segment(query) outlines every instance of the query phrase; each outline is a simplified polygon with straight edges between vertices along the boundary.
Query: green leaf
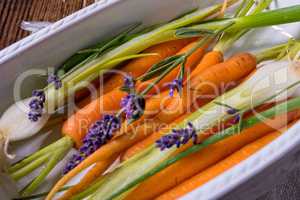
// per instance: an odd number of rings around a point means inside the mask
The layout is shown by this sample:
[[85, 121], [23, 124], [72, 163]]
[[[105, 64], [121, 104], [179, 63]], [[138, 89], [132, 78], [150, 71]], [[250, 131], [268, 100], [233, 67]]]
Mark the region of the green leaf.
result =
[[247, 15], [247, 14], [251, 8], [255, 3], [255, 0], [250, 0], [246, 1], [244, 0], [241, 5], [242, 6], [241, 10], [237, 13], [236, 14], [235, 16], [238, 17], [244, 16]]
[[148, 71], [141, 76], [136, 79], [138, 80], [145, 81], [155, 77], [161, 73], [162, 72], [166, 70], [174, 64], [177, 60], [183, 56], [181, 55], [173, 55], [175, 56], [171, 56], [163, 60], [158, 63], [153, 65]]
[[227, 104], [221, 103], [223, 102], [214, 101], [213, 103], [217, 105], [219, 105], [230, 109], [239, 110]]
[[71, 82], [74, 84], [81, 82], [80, 80], [82, 80], [82, 77], [86, 76], [86, 74], [93, 74], [101, 72], [104, 69], [108, 69], [111, 67], [109, 66], [114, 66], [120, 63], [128, 60], [137, 58], [141, 57], [150, 56], [155, 56], [158, 54], [154, 53], [143, 53], [141, 54], [137, 54], [120, 57], [113, 59], [105, 63], [101, 66], [97, 67], [99, 68], [94, 68], [88, 69], [83, 72], [70, 81]]
[[87, 58], [90, 54], [91, 53], [84, 53], [82, 54], [76, 54], [72, 55], [69, 59], [66, 60], [62, 66], [56, 69], [55, 74], [57, 74], [60, 78], [63, 75], [75, 66]]
[[184, 38], [197, 37], [209, 34], [214, 34], [214, 31], [205, 29], [200, 29], [186, 28], [182, 28], [176, 31], [176, 36], [180, 38]]
[[[46, 191], [48, 192], [43, 192], [41, 193], [28, 196], [24, 196], [19, 198], [14, 198], [11, 200], [25, 200], [40, 199], [42, 197], [43, 197], [47, 196], [50, 191]], [[71, 188], [72, 187], [74, 186], [67, 186], [62, 188], [58, 191], [59, 192], [57, 193], [62, 192]]]
[[241, 12], [242, 12], [243, 9], [245, 4], [247, 3], [247, 0], [243, 0], [241, 4], [239, 6], [235, 11], [234, 13], [234, 17], [239, 17]]
[[132, 25], [131, 25], [119, 34], [114, 37], [114, 38], [103, 41], [89, 48], [81, 50], [76, 53], [64, 62], [64, 64], [56, 70], [56, 74], [60, 76], [64, 75], [65, 73], [70, 71], [73, 68], [78, 68], [82, 66], [86, 63], [96, 58], [104, 53], [117, 47], [135, 37], [129, 36], [129, 34], [133, 31], [139, 26], [142, 24], [140, 23], [136, 23]]
[[166, 63], [166, 64], [159, 67], [154, 70], [150, 71], [151, 72], [148, 72], [142, 76], [139, 80], [144, 81], [146, 81], [158, 76], [159, 75], [163, 72], [167, 70], [168, 70], [173, 67], [174, 63], [175, 62], [169, 62], [171, 63]]
[[137, 23], [130, 26], [124, 31], [119, 34], [99, 48], [93, 48], [80, 51], [79, 53], [93, 52], [97, 52], [100, 55], [107, 50], [112, 48], [115, 47], [119, 46], [124, 43], [128, 41], [126, 39], [128, 35], [128, 34], [134, 30], [139, 26], [141, 25], [141, 23]]

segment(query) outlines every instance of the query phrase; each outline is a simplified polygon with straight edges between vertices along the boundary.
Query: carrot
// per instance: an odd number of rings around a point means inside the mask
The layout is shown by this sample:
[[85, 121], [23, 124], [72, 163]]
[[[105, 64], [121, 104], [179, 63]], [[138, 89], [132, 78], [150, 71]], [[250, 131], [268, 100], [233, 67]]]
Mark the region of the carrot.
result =
[[223, 56], [222, 52], [218, 51], [211, 51], [207, 53], [206, 53], [201, 61], [192, 72], [190, 76], [190, 79], [192, 79], [200, 73], [209, 68], [209, 67], [217, 64], [223, 62]]
[[[227, 170], [238, 164], [242, 161], [246, 159], [274, 140], [282, 134], [286, 129], [286, 128], [270, 133], [263, 137], [247, 145], [241, 149], [237, 151], [223, 160], [208, 168], [189, 179], [185, 181], [173, 188], [154, 199], [159, 200], [170, 200], [177, 199], [186, 194], [199, 187], [221, 174]], [[290, 127], [293, 123], [289, 124]]]
[[152, 65], [168, 57], [173, 55], [183, 48], [195, 39], [196, 38], [191, 38], [193, 39], [183, 39], [165, 42], [160, 44], [155, 45], [145, 50], [144, 53], [155, 53], [159, 55], [155, 56], [151, 56], [135, 59], [128, 64], [120, 68], [119, 67], [120, 72], [112, 74], [112, 76], [107, 79], [104, 84], [103, 88], [100, 88], [100, 89], [103, 95], [104, 94], [112, 90], [121, 86], [122, 86], [123, 82], [124, 74], [127, 74], [135, 78], [145, 73], [148, 69]]
[[74, 195], [84, 190], [85, 189], [104, 172], [106, 171], [111, 164], [117, 157], [118, 156], [112, 156], [111, 158], [97, 162], [93, 168], [86, 174], [84, 176], [80, 181], [80, 182], [73, 186], [62, 195], [59, 199], [60, 200], [67, 200], [71, 198]]
[[248, 53], [241, 53], [233, 56], [226, 61], [215, 65], [203, 71], [197, 75], [192, 75], [193, 77], [185, 87], [184, 85], [182, 97], [174, 98], [172, 102], [158, 114], [155, 117], [163, 122], [168, 123], [172, 121], [178, 117], [186, 112], [189, 107], [195, 102], [201, 102], [202, 96], [211, 95], [218, 95], [219, 91], [215, 91], [223, 85], [229, 84], [235, 81], [237, 81], [246, 76], [256, 67], [256, 61], [255, 57]]
[[[198, 68], [198, 66], [196, 67], [197, 64], [202, 58], [205, 54], [208, 44], [204, 45], [204, 46], [199, 48], [190, 56], [188, 58], [185, 65], [185, 71], [188, 71], [187, 75], [189, 72], [193, 72], [194, 67]], [[157, 90], [163, 90], [167, 88], [168, 84], [169, 83], [174, 80], [177, 75], [178, 75], [180, 68], [180, 66], [178, 66], [175, 68], [164, 77], [162, 81], [158, 82], [155, 86], [149, 93], [153, 93]], [[137, 90], [141, 92], [144, 88], [150, 84], [152, 84], [155, 79], [154, 79], [142, 82], [137, 85]], [[177, 55], [183, 54], [184, 53], [191, 49], [198, 42], [196, 41], [187, 45], [178, 52]], [[184, 81], [187, 77], [185, 74], [184, 79]], [[161, 91], [157, 91], [157, 93], [159, 92]]]
[[186, 114], [178, 118], [173, 122], [175, 123], [169, 124], [167, 128], [163, 128], [159, 129], [159, 131], [153, 133], [149, 136], [143, 140], [137, 143], [125, 151], [125, 152], [121, 158], [121, 161], [127, 160], [128, 159], [134, 155], [141, 151], [152, 144], [163, 135], [169, 131], [172, 127], [176, 126], [177, 123], [181, 121], [189, 115], [190, 114]]
[[[214, 164], [247, 144], [248, 144], [265, 135], [269, 132], [276, 130], [284, 126], [289, 122], [294, 120], [300, 116], [300, 111], [297, 110], [292, 112], [278, 116], [273, 119], [266, 120], [264, 123], [260, 123], [254, 126], [249, 128], [242, 131], [241, 134], [235, 135], [210, 146], [179, 161], [162, 171], [143, 182], [124, 199], [131, 200], [137, 200], [152, 199], [175, 186], [199, 172]], [[151, 187], [151, 192], [146, 192], [150, 189]]]
[[[82, 140], [91, 124], [101, 118], [104, 114], [109, 113], [113, 113], [120, 109], [120, 101], [127, 93], [118, 89], [120, 88], [116, 88], [94, 100], [90, 103], [81, 109], [69, 118], [64, 124], [62, 129], [62, 133], [69, 136], [74, 139], [77, 147], [81, 146]], [[194, 67], [204, 54], [204, 48], [198, 48], [202, 50], [195, 51], [187, 60], [186, 66], [187, 68]], [[159, 87], [162, 87], [165, 82], [175, 78], [180, 68], [175, 68], [174, 70], [160, 81]], [[150, 61], [144, 57], [145, 61], [144, 65], [150, 66], [154, 64], [157, 60], [150, 59]], [[189, 44], [178, 53], [181, 54], [189, 50], [194, 45]], [[149, 93], [154, 92], [152, 89]], [[137, 86], [137, 88], [143, 88], [141, 87]], [[131, 65], [130, 63], [127, 65]]]
[[124, 134], [117, 137], [101, 147], [90, 156], [88, 157], [79, 164], [73, 169], [66, 174], [57, 182], [56, 183], [48, 195], [46, 199], [50, 200], [61, 187], [63, 186], [75, 176], [83, 170], [95, 163], [99, 162], [100, 161], [106, 160], [110, 158], [114, 155], [120, 153], [138, 141], [150, 134], [155, 127], [154, 128], [154, 124], [152, 127], [148, 127], [140, 126], [136, 127], [136, 132], [128, 134]]

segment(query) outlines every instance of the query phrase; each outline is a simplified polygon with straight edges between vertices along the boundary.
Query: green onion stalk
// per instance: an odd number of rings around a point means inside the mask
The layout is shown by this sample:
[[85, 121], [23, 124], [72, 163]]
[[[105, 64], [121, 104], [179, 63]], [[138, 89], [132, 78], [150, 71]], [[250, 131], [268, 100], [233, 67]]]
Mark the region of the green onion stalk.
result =
[[[75, 56], [72, 57], [55, 73], [60, 76], [61, 87], [57, 88], [55, 84], [49, 84], [43, 91], [46, 97], [44, 102], [45, 112], [37, 122], [30, 122], [26, 113], [19, 110], [16, 117], [16, 109], [9, 109], [1, 118], [0, 123], [0, 127], [3, 133], [13, 141], [26, 138], [38, 132], [43, 127], [51, 113], [57, 109], [65, 105], [66, 98], [73, 95], [77, 91], [85, 87], [93, 80], [110, 69], [127, 60], [144, 56], [148, 56], [151, 54], [140, 54], [138, 53], [149, 47], [162, 42], [173, 40], [178, 38], [175, 33], [178, 28], [202, 21], [204, 19], [216, 13], [222, 8], [222, 4], [216, 4], [216, 5], [200, 10], [193, 12], [151, 31], [128, 35], [136, 26], [132, 26], [122, 33], [106, 43], [101, 43], [89, 49], [78, 52]], [[58, 141], [31, 155], [19, 162], [13, 165], [8, 170], [11, 175], [15, 180], [19, 180], [39, 167], [45, 165], [40, 174], [32, 180], [22, 191], [22, 195], [27, 195], [33, 192], [42, 182], [55, 166], [73, 146], [73, 140], [67, 136]], [[7, 122], [12, 114], [16, 118], [21, 118], [23, 123], [18, 124], [14, 123], [1, 123], [1, 121]], [[230, 5], [238, 1], [236, 0], [230, 0]], [[17, 135], [14, 139], [10, 136], [14, 134]]]
[[[192, 114], [177, 125], [175, 129], [185, 128], [191, 122], [196, 130], [205, 130], [230, 117], [228, 110], [224, 105], [226, 105], [237, 110], [242, 111], [241, 115], [246, 111], [268, 100], [281, 100], [291, 95], [296, 91], [297, 87], [291, 87], [299, 84], [300, 80], [299, 67], [299, 61], [291, 62], [284, 58], [283, 60], [271, 62], [266, 64], [255, 72], [253, 76], [237, 87], [214, 100]], [[111, 199], [124, 197], [123, 193], [128, 191], [139, 184], [144, 178], [153, 175], [153, 171], [156, 173], [154, 169], [165, 161], [172, 157], [177, 148], [173, 147], [162, 151], [153, 144], [142, 152], [123, 163], [111, 173], [105, 175], [97, 182], [86, 191], [73, 198], [77, 199], [88, 196], [92, 199]], [[205, 26], [205, 30], [215, 30], [228, 25], [228, 21], [233, 24], [228, 30], [234, 31], [238, 30], [236, 26], [245, 28], [260, 27], [263, 23], [256, 24], [252, 21], [257, 21], [262, 17], [261, 21], [264, 21], [263, 25], [278, 23], [281, 21], [284, 23], [293, 22], [300, 20], [300, 6], [285, 8], [233, 19], [221, 20], [224, 22], [208, 22], [197, 26]], [[242, 119], [238, 125], [239, 129], [243, 128]], [[297, 50], [294, 49], [293, 52], [299, 52], [299, 44], [296, 44]], [[274, 97], [278, 90], [284, 92]], [[203, 32], [204, 28], [198, 29]], [[182, 35], [183, 31], [178, 32]], [[269, 51], [266, 55], [270, 55]]]

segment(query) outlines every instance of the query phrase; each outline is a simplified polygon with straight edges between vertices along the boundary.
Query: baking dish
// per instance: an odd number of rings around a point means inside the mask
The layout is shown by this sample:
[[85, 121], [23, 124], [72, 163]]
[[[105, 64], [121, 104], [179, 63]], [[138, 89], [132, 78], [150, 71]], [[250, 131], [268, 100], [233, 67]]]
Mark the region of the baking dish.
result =
[[[182, 13], [196, 7], [204, 7], [218, 1], [198, 1], [188, 0], [183, 2], [179, 0], [167, 0], [163, 1], [155, 0], [151, 1], [141, 0], [109, 0], [96, 3], [72, 15], [67, 17], [5, 49], [0, 52], [0, 59], [1, 69], [0, 77], [3, 83], [0, 87], [1, 102], [0, 109], [2, 110], [8, 106], [12, 100], [14, 83], [19, 74], [29, 69], [45, 68], [51, 66], [58, 66], [65, 58], [69, 56], [77, 50], [94, 43], [98, 40], [116, 31], [121, 27], [128, 24], [141, 21], [146, 25], [154, 24], [172, 19]], [[240, 184], [271, 163], [277, 160], [295, 147], [297, 143], [297, 136], [293, 137], [292, 142], [283, 146], [276, 146], [276, 150], [272, 154], [266, 150], [276, 143], [280, 142], [284, 137], [294, 136], [297, 126], [290, 130], [285, 135], [251, 158], [203, 187], [188, 195], [186, 198], [195, 199], [207, 199], [220, 197], [234, 187]], [[16, 145], [18, 154], [21, 156], [41, 145], [45, 139], [46, 135], [40, 135], [31, 140], [23, 142]], [[42, 81], [38, 79], [27, 81], [24, 87], [24, 95], [28, 95], [32, 89], [38, 87]], [[249, 47], [253, 48], [275, 43], [280, 41], [270, 41], [266, 44], [262, 44], [262, 41], [256, 41], [256, 44], [246, 45], [242, 47], [245, 49]], [[297, 3], [296, 1], [280, 1], [280, 6], [284, 6]], [[292, 34], [298, 30], [292, 30], [292, 25], [284, 27]], [[251, 162], [257, 164], [255, 168], [246, 162]], [[269, 160], [260, 159], [265, 157], [267, 152]], [[49, 181], [55, 176], [55, 174], [51, 174]], [[282, 40], [287, 38], [281, 37], [277, 38]], [[55, 136], [51, 133], [51, 138]], [[40, 190], [45, 190], [46, 186]], [[26, 143], [27, 149], [24, 149]], [[248, 164], [251, 167], [247, 169]]]

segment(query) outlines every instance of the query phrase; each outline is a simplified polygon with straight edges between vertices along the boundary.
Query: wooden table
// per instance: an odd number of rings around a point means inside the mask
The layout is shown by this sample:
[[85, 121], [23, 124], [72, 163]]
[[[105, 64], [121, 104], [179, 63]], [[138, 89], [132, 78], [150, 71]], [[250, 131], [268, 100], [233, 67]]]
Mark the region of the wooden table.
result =
[[53, 22], [66, 16], [87, 5], [91, 4], [95, 0], [0, 0], [0, 49], [1, 49], [15, 42], [28, 35], [28, 32], [21, 29], [20, 26], [22, 20], [31, 21], [48, 21]]
[[[0, 49], [1, 49], [15, 42], [28, 35], [29, 33], [25, 31], [20, 28], [20, 24], [22, 20], [31, 21], [48, 21], [53, 22], [66, 16], [87, 5], [91, 4], [94, 0], [24, 0], [0, 0]], [[300, 199], [300, 181], [299, 177], [300, 173], [300, 170], [296, 170], [289, 174], [291, 175], [286, 177], [286, 180], [281, 182], [276, 185], [278, 185], [261, 197], [259, 200], [293, 200]], [[243, 198], [245, 200], [248, 198]]]

